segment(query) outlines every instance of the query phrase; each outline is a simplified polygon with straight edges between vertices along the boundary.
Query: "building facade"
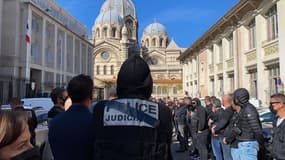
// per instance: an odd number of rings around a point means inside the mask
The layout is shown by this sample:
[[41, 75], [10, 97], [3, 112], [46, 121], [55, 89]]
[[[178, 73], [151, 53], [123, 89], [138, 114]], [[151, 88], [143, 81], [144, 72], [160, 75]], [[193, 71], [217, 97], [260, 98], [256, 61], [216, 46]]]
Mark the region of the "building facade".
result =
[[281, 0], [241, 0], [192, 45], [178, 58], [183, 62], [183, 89], [189, 92], [191, 96], [203, 97], [207, 95], [214, 95], [219, 97], [226, 93], [231, 93], [237, 88], [243, 87], [249, 90], [252, 98], [260, 99], [263, 104], [268, 104], [270, 96], [275, 93], [284, 93], [285, 67], [285, 22], [283, 18], [285, 14], [285, 1]]
[[[0, 35], [1, 39], [0, 48], [0, 102], [5, 103], [10, 97], [24, 97], [49, 96], [50, 90], [57, 86], [62, 87], [66, 86], [68, 81], [74, 76], [78, 74], [85, 74], [93, 76], [93, 53], [94, 45], [89, 42], [87, 29], [53, 0], [0, 0], [1, 11], [0, 18]], [[30, 41], [25, 41], [26, 34], [30, 36]]]
[[[123, 62], [132, 54], [140, 54], [150, 66], [152, 76], [154, 80], [153, 97], [161, 98], [168, 97], [180, 97], [183, 95], [182, 90], [182, 67], [177, 58], [181, 53], [183, 49], [178, 47], [174, 40], [170, 41], [168, 35], [166, 28], [162, 24], [155, 22], [147, 26], [144, 30], [141, 41], [138, 40], [138, 27], [139, 21], [137, 17], [135, 6], [131, 0], [106, 0], [102, 6], [100, 12], [95, 21], [92, 31], [92, 41], [95, 46], [94, 53], [94, 79], [100, 80], [106, 82], [106, 88], [115, 85], [118, 72]], [[105, 91], [105, 98], [108, 94], [108, 88]]]

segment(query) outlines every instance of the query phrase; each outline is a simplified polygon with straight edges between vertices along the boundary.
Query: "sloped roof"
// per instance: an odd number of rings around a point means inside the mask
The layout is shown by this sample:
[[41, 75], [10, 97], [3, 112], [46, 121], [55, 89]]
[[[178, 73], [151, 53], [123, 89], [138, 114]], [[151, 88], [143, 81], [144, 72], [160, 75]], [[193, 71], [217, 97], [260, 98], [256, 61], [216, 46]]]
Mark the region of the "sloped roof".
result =
[[172, 39], [168, 46], [167, 46], [166, 50], [180, 50], [180, 49], [174, 40]]

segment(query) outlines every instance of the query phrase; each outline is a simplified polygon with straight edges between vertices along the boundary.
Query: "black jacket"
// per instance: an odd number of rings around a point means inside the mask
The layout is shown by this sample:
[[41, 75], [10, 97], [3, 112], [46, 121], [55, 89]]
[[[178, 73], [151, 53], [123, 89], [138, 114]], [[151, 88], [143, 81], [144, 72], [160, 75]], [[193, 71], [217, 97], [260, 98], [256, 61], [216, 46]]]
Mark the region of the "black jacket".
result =
[[277, 118], [273, 123], [273, 138], [272, 147], [271, 154], [272, 152], [272, 157], [277, 159], [278, 160], [284, 160], [285, 158], [285, 119], [278, 127], [277, 124]]
[[[221, 108], [219, 109], [215, 112], [213, 112], [211, 120], [213, 120], [214, 121], [214, 125], [223, 119], [224, 110], [225, 109]], [[222, 135], [223, 134], [223, 130], [220, 131], [215, 134], [219, 135]]]
[[222, 134], [223, 132], [230, 123], [231, 120], [234, 114], [234, 109], [233, 111], [232, 107], [229, 107], [225, 109], [222, 115], [222, 118], [214, 123], [215, 127], [216, 125], [215, 130], [215, 132], [219, 134]]
[[48, 113], [48, 118], [53, 118], [59, 114], [65, 112], [65, 110], [60, 108], [61, 107], [57, 107], [56, 106], [52, 107], [50, 111]]
[[253, 105], [249, 103], [249, 94], [247, 90], [242, 88], [241, 89], [237, 89], [234, 93], [234, 102], [240, 106], [241, 106], [241, 110], [238, 117], [237, 121], [237, 125], [241, 132], [236, 138], [237, 140], [241, 142], [248, 141], [257, 140], [260, 145], [264, 145], [264, 136], [263, 138], [261, 123], [259, 119], [259, 115], [256, 109]]
[[[117, 91], [118, 99], [110, 101], [102, 101], [96, 104], [93, 114], [95, 123], [94, 160], [100, 159], [101, 160], [139, 160], [172, 160], [171, 150], [170, 150], [172, 135], [172, 115], [170, 109], [163, 105], [148, 101], [152, 92], [152, 84], [153, 84], [150, 70], [146, 62], [138, 55], [133, 55], [123, 63], [118, 75], [117, 84]], [[159, 123], [154, 124], [148, 123], [143, 117], [150, 117]]]
[[191, 129], [192, 135], [194, 132], [194, 134], [198, 132], [199, 131], [204, 131], [208, 129], [207, 117], [207, 113], [205, 108], [201, 106], [201, 103], [199, 99], [197, 98], [192, 99], [195, 101], [196, 101], [197, 106], [195, 106], [195, 110], [194, 108], [193, 113], [191, 117]]

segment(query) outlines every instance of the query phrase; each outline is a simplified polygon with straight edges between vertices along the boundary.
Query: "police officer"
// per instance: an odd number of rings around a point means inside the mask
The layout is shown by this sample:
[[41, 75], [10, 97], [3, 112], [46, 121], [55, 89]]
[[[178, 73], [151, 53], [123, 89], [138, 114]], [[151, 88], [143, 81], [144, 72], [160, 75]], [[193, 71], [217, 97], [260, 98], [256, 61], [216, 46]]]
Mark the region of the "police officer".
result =
[[198, 98], [194, 98], [192, 101], [192, 104], [190, 109], [191, 121], [191, 133], [194, 147], [198, 150], [199, 154], [201, 160], [208, 160], [208, 147], [209, 143], [208, 139], [209, 133], [209, 129], [207, 123], [207, 113], [205, 108], [201, 106], [201, 103], [199, 99]]
[[284, 122], [285, 116], [285, 95], [283, 94], [275, 94], [271, 96], [270, 103], [270, 107], [275, 114], [277, 115], [277, 119], [273, 122], [273, 137], [272, 148], [271, 153], [272, 151], [272, 157], [278, 160], [285, 159], [285, 120]]
[[152, 102], [148, 100], [151, 96], [153, 83], [149, 67], [145, 61], [138, 54], [133, 54], [122, 65], [118, 75], [117, 84], [117, 99], [98, 102], [94, 109], [93, 113], [95, 121], [94, 128], [95, 126], [94, 160], [123, 160], [168, 160], [172, 159], [170, 148], [172, 135], [171, 112], [169, 108], [164, 105]]

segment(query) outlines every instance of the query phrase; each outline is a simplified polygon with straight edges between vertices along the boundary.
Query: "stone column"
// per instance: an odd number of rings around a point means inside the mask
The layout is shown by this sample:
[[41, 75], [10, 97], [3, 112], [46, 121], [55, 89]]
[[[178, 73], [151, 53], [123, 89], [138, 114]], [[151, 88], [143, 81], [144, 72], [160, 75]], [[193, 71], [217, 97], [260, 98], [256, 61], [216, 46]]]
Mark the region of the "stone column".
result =
[[262, 47], [262, 43], [266, 40], [267, 34], [265, 31], [267, 27], [266, 26], [266, 21], [262, 15], [257, 15], [256, 18], [256, 50], [257, 68], [257, 89], [258, 95], [257, 99], [260, 99], [264, 104], [267, 100], [267, 95], [269, 91], [268, 72], [268, 71], [265, 70], [265, 67], [263, 61], [264, 57], [263, 55], [264, 51]]

